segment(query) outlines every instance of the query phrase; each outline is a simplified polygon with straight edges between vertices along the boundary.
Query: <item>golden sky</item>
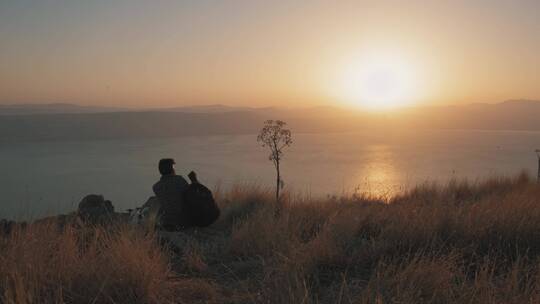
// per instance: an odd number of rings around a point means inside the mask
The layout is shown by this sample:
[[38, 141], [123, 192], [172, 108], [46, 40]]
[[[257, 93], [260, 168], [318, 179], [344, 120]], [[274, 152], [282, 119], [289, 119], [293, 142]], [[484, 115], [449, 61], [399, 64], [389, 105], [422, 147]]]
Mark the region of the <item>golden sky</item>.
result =
[[357, 99], [395, 98], [413, 104], [438, 104], [499, 101], [519, 98], [540, 99], [540, 0], [402, 1], [147, 1], [110, 0], [90, 1], [18, 1], [0, 0], [0, 104], [66, 102], [93, 105], [153, 107], [220, 103], [234, 105], [267, 106], [346, 105]]

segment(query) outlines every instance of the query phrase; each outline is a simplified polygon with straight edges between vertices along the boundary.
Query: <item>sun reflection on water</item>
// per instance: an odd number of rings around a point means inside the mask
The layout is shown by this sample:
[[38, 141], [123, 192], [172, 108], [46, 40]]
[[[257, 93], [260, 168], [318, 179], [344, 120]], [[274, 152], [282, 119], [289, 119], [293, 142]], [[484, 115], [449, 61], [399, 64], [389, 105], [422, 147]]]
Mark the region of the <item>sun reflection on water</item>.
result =
[[402, 183], [403, 179], [399, 170], [396, 166], [396, 159], [397, 155], [388, 146], [382, 145], [378, 145], [369, 147], [369, 156], [360, 163], [354, 175], [354, 194], [359, 195], [365, 195], [378, 197], [388, 199], [403, 191], [406, 187]]

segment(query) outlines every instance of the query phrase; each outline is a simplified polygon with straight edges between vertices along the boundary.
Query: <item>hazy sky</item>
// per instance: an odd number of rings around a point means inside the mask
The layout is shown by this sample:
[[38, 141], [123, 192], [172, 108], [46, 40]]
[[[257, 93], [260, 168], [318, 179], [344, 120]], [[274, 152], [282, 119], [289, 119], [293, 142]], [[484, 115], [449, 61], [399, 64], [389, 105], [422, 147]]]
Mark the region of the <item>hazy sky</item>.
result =
[[97, 105], [142, 106], [166, 106], [217, 103], [258, 106], [283, 105], [342, 104], [343, 82], [362, 81], [344, 72], [371, 60], [395, 62], [395, 69], [411, 82], [407, 97], [425, 103], [493, 102], [516, 98], [540, 99], [540, 0], [398, 1], [170, 1], [86, 0], [52, 1], [0, 0], [0, 103], [68, 102]]

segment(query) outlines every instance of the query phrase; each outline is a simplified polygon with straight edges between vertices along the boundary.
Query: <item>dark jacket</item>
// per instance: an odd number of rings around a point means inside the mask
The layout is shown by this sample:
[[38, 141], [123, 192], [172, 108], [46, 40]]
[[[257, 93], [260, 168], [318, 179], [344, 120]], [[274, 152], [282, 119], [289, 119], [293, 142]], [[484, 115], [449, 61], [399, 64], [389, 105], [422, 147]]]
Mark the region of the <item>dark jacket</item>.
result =
[[163, 175], [159, 181], [153, 185], [153, 190], [160, 202], [161, 206], [160, 210], [161, 220], [161, 224], [166, 228], [174, 229], [173, 227], [181, 228], [180, 227], [189, 225], [189, 217], [185, 210], [185, 204], [183, 200], [184, 191], [188, 188], [188, 183], [182, 176], [170, 174], [172, 175]]

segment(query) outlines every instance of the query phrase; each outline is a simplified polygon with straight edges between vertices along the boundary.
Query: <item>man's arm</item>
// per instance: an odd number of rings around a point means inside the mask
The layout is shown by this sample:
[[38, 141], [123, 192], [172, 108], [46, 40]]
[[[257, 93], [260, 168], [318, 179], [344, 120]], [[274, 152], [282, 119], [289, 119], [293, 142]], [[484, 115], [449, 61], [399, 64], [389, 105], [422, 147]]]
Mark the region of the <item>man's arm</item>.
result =
[[189, 185], [188, 183], [182, 176], [178, 175], [176, 179], [178, 184], [179, 184], [180, 187], [184, 189], [188, 187]]
[[157, 185], [159, 184], [155, 183], [152, 187], [152, 189], [153, 193], [157, 196], [158, 195], [157, 192]]

